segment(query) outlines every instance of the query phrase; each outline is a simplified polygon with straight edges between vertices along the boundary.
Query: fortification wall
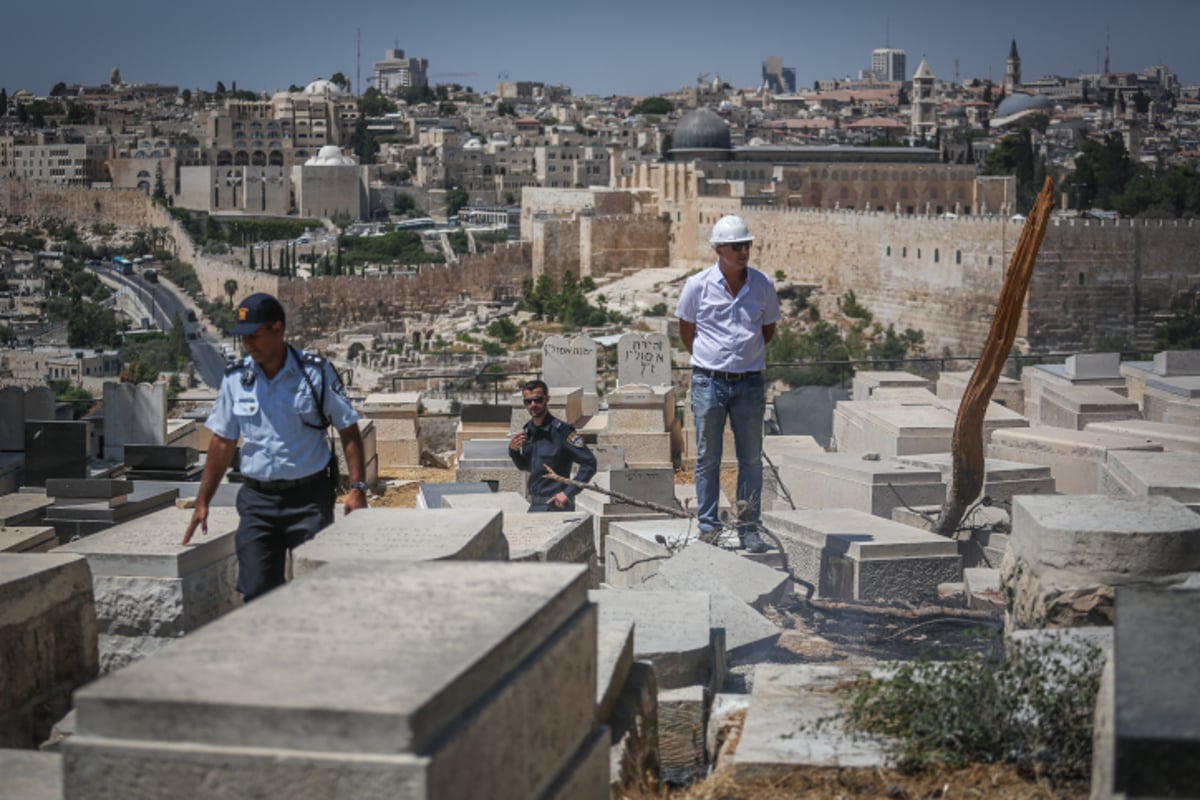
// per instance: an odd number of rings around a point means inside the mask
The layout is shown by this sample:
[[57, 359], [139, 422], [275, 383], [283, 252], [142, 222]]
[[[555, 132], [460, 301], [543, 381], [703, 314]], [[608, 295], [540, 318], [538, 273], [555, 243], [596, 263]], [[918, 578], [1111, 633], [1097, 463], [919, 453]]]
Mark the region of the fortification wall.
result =
[[518, 294], [522, 279], [529, 276], [530, 248], [527, 243], [509, 243], [486, 254], [462, 257], [457, 264], [422, 265], [416, 275], [399, 275], [319, 277], [307, 280], [296, 279], [280, 281], [277, 295], [288, 311], [288, 332], [305, 337], [325, 335], [330, 331], [371, 322], [385, 322], [397, 329], [403, 328], [402, 318], [446, 313], [464, 302], [491, 301], [502, 293]]
[[56, 221], [72, 224], [82, 233], [86, 233], [94, 224], [113, 224], [119, 227], [136, 230], [154, 225], [152, 211], [153, 205], [144, 191], [137, 189], [104, 189], [69, 186], [52, 186], [32, 183], [18, 178], [0, 178], [0, 214], [26, 218], [37, 224]]
[[594, 278], [620, 273], [628, 269], [659, 267], [669, 263], [670, 224], [658, 216], [638, 215], [611, 216], [583, 218], [581, 231], [583, 251], [580, 255], [580, 264], [590, 264], [589, 274]]

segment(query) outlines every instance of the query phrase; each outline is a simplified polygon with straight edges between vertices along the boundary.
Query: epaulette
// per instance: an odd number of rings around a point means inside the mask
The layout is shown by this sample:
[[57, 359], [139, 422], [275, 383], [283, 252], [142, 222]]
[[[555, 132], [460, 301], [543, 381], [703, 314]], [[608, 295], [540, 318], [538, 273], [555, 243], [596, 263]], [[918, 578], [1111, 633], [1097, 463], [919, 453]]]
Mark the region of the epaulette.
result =
[[552, 428], [556, 428], [571, 427], [562, 420], [556, 417], [552, 418]]
[[302, 361], [313, 364], [318, 366], [322, 365], [325, 361], [324, 357], [312, 353], [304, 352], [302, 355]]
[[224, 375], [229, 376], [248, 368], [250, 367], [244, 360], [239, 360], [228, 365], [225, 370]]

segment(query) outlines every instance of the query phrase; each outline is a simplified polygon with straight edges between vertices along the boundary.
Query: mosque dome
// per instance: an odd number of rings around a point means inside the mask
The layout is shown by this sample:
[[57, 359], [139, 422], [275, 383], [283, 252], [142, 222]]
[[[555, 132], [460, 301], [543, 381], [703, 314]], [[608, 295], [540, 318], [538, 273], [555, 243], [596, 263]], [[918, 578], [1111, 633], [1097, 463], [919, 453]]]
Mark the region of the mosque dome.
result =
[[718, 114], [708, 108], [699, 108], [683, 115], [677, 124], [672, 137], [672, 148], [676, 150], [728, 150], [732, 147], [729, 126]]
[[1016, 92], [1003, 99], [994, 113], [994, 118], [1004, 118], [1027, 111], [1038, 110], [1053, 110], [1055, 105], [1052, 99], [1044, 95], [1035, 95]]
[[306, 166], [356, 166], [357, 162], [351, 157], [344, 154], [341, 148], [335, 145], [326, 145], [321, 147], [316, 155], [309, 158], [305, 163]]
[[318, 95], [332, 97], [337, 97], [344, 94], [343, 90], [335, 84], [328, 80], [324, 79], [319, 79], [308, 84], [302, 92], [307, 95]]

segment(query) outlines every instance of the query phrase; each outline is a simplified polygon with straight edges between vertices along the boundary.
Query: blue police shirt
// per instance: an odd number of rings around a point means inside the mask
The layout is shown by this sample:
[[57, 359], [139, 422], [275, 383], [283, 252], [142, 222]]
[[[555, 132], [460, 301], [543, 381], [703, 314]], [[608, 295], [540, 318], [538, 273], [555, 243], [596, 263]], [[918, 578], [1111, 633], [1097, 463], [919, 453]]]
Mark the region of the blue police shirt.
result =
[[[335, 428], [341, 430], [357, 422], [359, 415], [346, 398], [344, 387], [326, 359], [289, 348], [285, 364], [273, 379], [268, 379], [260, 366], [248, 355], [227, 370], [221, 385], [217, 402], [205, 424], [216, 435], [233, 441], [241, 437], [240, 470], [245, 476], [258, 480], [292, 480], [309, 476], [325, 468], [330, 460], [330, 448], [318, 409], [322, 383], [325, 387], [325, 414]], [[305, 381], [301, 368], [307, 372], [309, 381]]]

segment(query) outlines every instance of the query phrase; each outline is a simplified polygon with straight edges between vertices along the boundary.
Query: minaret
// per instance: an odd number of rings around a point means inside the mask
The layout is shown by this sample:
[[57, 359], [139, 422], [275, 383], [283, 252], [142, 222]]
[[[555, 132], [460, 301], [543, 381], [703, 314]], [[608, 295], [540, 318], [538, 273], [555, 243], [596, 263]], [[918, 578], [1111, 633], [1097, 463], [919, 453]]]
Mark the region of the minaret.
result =
[[1016, 43], [1014, 38], [1011, 43], [1009, 55], [1006, 64], [1006, 71], [1004, 81], [1005, 94], [1011, 94], [1015, 89], [1021, 85], [1021, 62]]
[[933, 96], [935, 77], [930, 68], [924, 55], [912, 79], [911, 116], [911, 132], [913, 136], [920, 137], [932, 136], [936, 127], [935, 104]]

